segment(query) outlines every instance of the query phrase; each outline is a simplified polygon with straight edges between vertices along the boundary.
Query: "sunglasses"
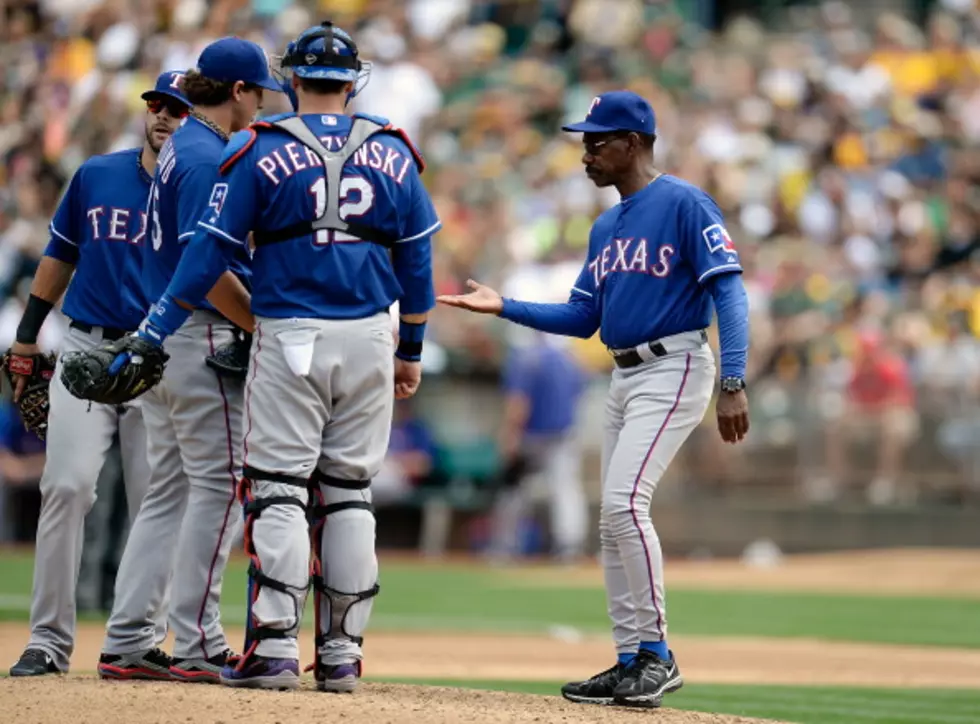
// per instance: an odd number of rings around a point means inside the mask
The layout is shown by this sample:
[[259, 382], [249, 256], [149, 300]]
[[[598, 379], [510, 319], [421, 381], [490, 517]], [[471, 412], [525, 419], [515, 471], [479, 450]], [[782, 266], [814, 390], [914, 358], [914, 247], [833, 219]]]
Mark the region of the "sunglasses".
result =
[[151, 99], [146, 101], [147, 109], [154, 114], [159, 114], [165, 108], [172, 117], [182, 119], [188, 115], [189, 109], [186, 105], [174, 100]]
[[627, 138], [631, 134], [627, 133], [620, 133], [598, 140], [584, 140], [583, 142], [584, 150], [590, 155], [595, 156], [599, 154], [602, 147], [614, 141]]

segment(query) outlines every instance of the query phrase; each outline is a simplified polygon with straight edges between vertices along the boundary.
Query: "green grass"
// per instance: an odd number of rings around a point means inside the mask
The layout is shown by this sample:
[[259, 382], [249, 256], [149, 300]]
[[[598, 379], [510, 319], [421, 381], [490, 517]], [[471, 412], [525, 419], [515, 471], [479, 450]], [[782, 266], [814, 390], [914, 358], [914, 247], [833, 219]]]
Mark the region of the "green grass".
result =
[[[899, 690], [856, 687], [836, 687], [709, 685], [687, 684], [681, 691], [667, 696], [665, 704], [671, 708], [781, 720], [803, 724], [976, 724], [980, 719], [980, 691], [952, 690]], [[392, 682], [488, 689], [557, 696], [561, 683], [537, 682], [433, 680], [384, 679]]]
[[[721, 636], [799, 637], [835, 640], [980, 648], [980, 600], [903, 597], [868, 597], [797, 593], [686, 590], [674, 588], [668, 590], [671, 630], [676, 633]], [[505, 569], [457, 565], [435, 566], [408, 562], [382, 560], [381, 590], [372, 619], [373, 630], [436, 630], [523, 632], [543, 632], [556, 625], [597, 633], [608, 632], [604, 592], [598, 588], [557, 588], [525, 585]], [[25, 620], [29, 609], [32, 557], [22, 552], [0, 556], [0, 619]], [[244, 622], [245, 563], [237, 558], [229, 566], [223, 593], [223, 616], [228, 623]]]

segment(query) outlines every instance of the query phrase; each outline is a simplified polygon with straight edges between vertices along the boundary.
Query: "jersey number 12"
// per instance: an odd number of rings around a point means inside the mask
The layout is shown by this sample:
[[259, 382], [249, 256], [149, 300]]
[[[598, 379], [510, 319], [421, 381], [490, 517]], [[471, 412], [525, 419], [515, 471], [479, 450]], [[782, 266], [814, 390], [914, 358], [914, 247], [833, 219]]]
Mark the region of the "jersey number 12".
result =
[[[370, 182], [361, 177], [344, 177], [340, 185], [340, 205], [338, 211], [340, 218], [345, 221], [350, 217], [362, 216], [372, 207], [374, 200], [374, 189]], [[309, 193], [313, 195], [315, 204], [315, 215], [318, 219], [325, 213], [327, 204], [327, 185], [325, 177], [321, 177], [309, 188]], [[333, 242], [345, 242], [362, 241], [358, 237], [338, 231], [323, 229], [315, 232], [315, 245], [320, 246], [327, 245]]]

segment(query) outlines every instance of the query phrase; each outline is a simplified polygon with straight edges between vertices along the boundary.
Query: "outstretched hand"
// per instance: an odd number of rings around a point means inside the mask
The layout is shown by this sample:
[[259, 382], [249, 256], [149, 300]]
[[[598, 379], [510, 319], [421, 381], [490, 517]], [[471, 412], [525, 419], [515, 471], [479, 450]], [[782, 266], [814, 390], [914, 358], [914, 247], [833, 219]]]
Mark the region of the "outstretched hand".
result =
[[464, 309], [479, 313], [490, 314], [499, 314], [503, 308], [503, 301], [501, 295], [493, 289], [470, 279], [466, 283], [469, 288], [474, 290], [467, 294], [461, 295], [441, 295], [436, 299], [439, 303]]

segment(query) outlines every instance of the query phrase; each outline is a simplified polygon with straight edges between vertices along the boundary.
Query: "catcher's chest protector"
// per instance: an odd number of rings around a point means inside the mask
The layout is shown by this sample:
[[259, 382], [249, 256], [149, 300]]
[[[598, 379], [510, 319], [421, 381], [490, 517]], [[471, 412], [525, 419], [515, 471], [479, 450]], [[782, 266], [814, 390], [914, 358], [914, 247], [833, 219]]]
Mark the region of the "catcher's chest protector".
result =
[[322, 160], [327, 184], [326, 204], [323, 214], [311, 222], [304, 221], [276, 231], [252, 232], [256, 246], [271, 244], [323, 230], [331, 230], [348, 233], [366, 241], [370, 241], [389, 248], [397, 241], [391, 234], [361, 223], [344, 221], [340, 216], [340, 188], [344, 166], [363, 144], [375, 134], [388, 131], [387, 127], [375, 121], [361, 117], [354, 117], [346, 143], [337, 151], [329, 151], [298, 116], [292, 116], [263, 125], [256, 128], [274, 128], [284, 131], [315, 152]]

